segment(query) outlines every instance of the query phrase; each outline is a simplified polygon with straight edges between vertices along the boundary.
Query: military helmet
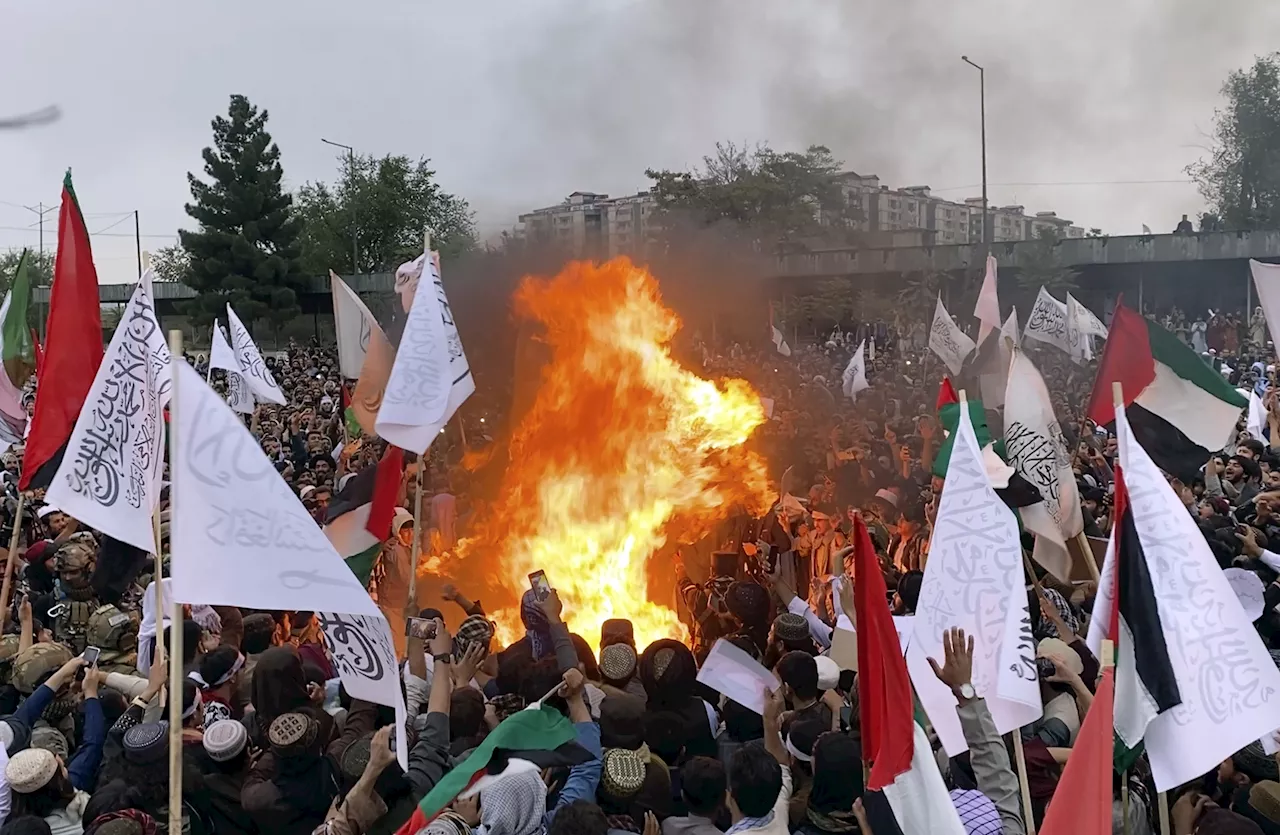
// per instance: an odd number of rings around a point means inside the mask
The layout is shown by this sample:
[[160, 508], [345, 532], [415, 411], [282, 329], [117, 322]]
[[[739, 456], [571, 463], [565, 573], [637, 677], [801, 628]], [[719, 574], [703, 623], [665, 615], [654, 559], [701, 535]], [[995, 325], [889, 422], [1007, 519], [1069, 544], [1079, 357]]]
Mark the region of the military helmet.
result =
[[60, 575], [65, 577], [68, 573], [83, 572], [87, 581], [87, 575], [92, 573], [97, 558], [97, 543], [91, 533], [81, 532], [73, 535], [57, 550], [57, 569]]
[[7, 674], [11, 667], [11, 662], [18, 653], [20, 642], [20, 636], [16, 634], [10, 633], [0, 637], [0, 672]]
[[54, 672], [70, 661], [72, 657], [71, 651], [61, 644], [42, 642], [33, 645], [26, 650], [17, 654], [13, 660], [11, 682], [18, 691], [27, 695], [32, 694], [46, 674]]
[[130, 652], [136, 649], [139, 625], [136, 620], [113, 605], [105, 604], [95, 609], [88, 619], [86, 637], [88, 644], [105, 651]]

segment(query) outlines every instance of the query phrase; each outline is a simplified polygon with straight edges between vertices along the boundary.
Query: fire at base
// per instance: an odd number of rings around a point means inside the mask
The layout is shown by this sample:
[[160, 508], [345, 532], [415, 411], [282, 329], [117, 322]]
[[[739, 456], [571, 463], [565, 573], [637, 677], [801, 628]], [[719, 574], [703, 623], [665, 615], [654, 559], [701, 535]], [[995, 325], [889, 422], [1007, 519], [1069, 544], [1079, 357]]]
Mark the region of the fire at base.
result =
[[[543, 569], [562, 599], [569, 628], [597, 647], [602, 623], [612, 617], [632, 620], [639, 647], [659, 638], [688, 638], [674, 610], [650, 600], [648, 560], [668, 542], [695, 542], [737, 508], [760, 514], [771, 501], [764, 459], [741, 447], [766, 419], [758, 395], [741, 379], [718, 384], [698, 377], [672, 358], [669, 345], [681, 325], [677, 315], [663, 306], [655, 278], [623, 257], [601, 264], [574, 262], [551, 280], [525, 278], [516, 295], [517, 312], [542, 324], [551, 357], [542, 372], [533, 403], [513, 433], [510, 460], [497, 495], [473, 537], [461, 544], [459, 558], [495, 560], [504, 586], [518, 599], [532, 570]], [[496, 612], [500, 638], [508, 642], [523, 634], [517, 609]], [[660, 570], [664, 588], [671, 569]]]

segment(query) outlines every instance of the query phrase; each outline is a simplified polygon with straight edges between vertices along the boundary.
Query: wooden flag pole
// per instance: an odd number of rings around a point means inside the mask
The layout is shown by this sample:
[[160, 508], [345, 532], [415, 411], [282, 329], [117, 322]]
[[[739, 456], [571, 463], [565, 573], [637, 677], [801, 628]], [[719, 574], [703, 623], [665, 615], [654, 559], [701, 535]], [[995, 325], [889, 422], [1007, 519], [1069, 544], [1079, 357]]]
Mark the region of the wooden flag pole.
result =
[[[412, 616], [417, 616], [417, 603], [416, 586], [417, 568], [421, 545], [422, 475], [426, 460], [425, 456], [427, 450], [423, 450], [417, 457], [415, 476], [415, 483], [413, 517], [414, 521], [413, 542], [410, 551], [410, 568], [408, 594], [405, 610], [412, 610]], [[424, 259], [423, 272], [418, 280], [429, 279], [427, 268], [432, 258], [431, 245], [432, 234], [429, 227], [424, 227], [423, 236]]]
[[8, 556], [3, 581], [2, 591], [0, 591], [0, 612], [7, 612], [12, 588], [12, 581], [20, 535], [22, 514], [28, 493], [22, 492], [19, 497], [14, 519], [12, 531], [8, 547]]
[[[169, 833], [182, 832], [182, 779], [183, 667], [183, 622], [181, 606], [174, 600], [172, 607], [170, 634], [168, 705], [169, 733]], [[175, 474], [178, 447], [177, 424], [179, 374], [176, 363], [183, 362], [183, 337], [182, 330], [169, 330], [169, 344], [173, 367], [168, 436], [169, 458]], [[163, 610], [159, 608], [161, 600], [160, 554], [156, 553], [157, 645], [162, 645]], [[162, 550], [157, 542], [157, 551]], [[171, 498], [171, 508], [175, 505]]]

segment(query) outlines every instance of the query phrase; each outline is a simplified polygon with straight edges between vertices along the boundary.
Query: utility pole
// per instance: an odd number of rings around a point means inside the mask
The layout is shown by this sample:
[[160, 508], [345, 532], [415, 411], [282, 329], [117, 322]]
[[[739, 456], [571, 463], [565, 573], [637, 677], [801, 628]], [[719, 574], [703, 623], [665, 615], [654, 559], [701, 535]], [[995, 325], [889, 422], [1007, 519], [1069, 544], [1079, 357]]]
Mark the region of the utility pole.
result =
[[139, 217], [139, 213], [136, 209], [134, 212], [135, 228], [135, 237], [137, 266], [139, 279], [141, 279], [143, 272], [143, 262], [141, 246]]
[[[358, 272], [358, 241], [357, 220], [355, 200], [351, 198], [351, 218], [352, 255], [353, 259], [352, 276]], [[341, 148], [348, 151], [350, 175], [354, 183], [355, 168], [354, 150], [352, 146], [328, 140], [322, 137], [321, 142], [332, 146]]]
[[971, 60], [966, 56], [962, 56], [962, 61], [977, 69], [980, 75], [980, 99], [982, 191], [982, 242], [984, 246], [984, 263], [990, 251], [990, 243], [991, 233], [989, 227], [987, 157], [985, 119], [985, 69]]

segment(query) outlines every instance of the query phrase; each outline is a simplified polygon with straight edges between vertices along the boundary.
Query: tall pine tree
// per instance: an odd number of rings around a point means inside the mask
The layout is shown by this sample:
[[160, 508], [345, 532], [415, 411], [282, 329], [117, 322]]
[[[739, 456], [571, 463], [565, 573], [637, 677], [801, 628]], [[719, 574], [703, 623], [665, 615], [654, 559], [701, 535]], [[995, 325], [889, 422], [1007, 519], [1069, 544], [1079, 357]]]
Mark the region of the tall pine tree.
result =
[[213, 119], [214, 147], [203, 149], [204, 170], [211, 183], [188, 173], [188, 179], [194, 202], [185, 205], [186, 213], [199, 223], [199, 231], [180, 231], [181, 244], [190, 256], [190, 268], [184, 280], [199, 294], [188, 306], [188, 313], [201, 325], [225, 314], [225, 306], [229, 301], [250, 328], [255, 320], [268, 318], [276, 328], [300, 314], [298, 295], [306, 284], [300, 268], [299, 220], [293, 215], [291, 195], [283, 191], [279, 149], [265, 128], [268, 112], [259, 110], [242, 95], [231, 95], [228, 116]]

